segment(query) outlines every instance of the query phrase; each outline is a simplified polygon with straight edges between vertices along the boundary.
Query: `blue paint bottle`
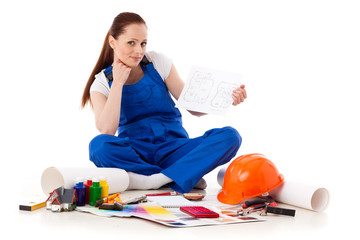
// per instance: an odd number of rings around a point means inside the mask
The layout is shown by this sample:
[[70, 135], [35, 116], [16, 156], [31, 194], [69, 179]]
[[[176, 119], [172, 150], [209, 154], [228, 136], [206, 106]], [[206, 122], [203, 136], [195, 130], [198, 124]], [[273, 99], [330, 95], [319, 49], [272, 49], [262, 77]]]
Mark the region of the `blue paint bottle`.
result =
[[77, 200], [76, 203], [77, 206], [85, 206], [86, 194], [86, 188], [83, 183], [83, 178], [77, 178], [76, 180], [76, 184], [74, 188], [76, 191]]

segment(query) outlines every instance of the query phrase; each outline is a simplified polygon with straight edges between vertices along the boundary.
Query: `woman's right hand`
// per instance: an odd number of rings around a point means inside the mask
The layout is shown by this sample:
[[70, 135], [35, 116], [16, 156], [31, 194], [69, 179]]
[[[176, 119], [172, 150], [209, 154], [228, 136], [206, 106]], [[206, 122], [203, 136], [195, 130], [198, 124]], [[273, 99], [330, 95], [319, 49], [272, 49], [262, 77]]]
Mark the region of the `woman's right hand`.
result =
[[110, 90], [109, 96], [107, 97], [101, 93], [95, 91], [91, 93], [91, 99], [93, 106], [93, 110], [95, 114], [96, 127], [102, 134], [106, 134], [113, 135], [115, 134], [119, 124], [121, 103], [122, 95], [122, 89], [129, 76], [131, 69], [123, 63], [121, 61], [119, 58], [114, 58], [112, 73], [113, 71], [113, 83]]
[[126, 65], [117, 57], [114, 58], [112, 73], [113, 73], [113, 84], [116, 83], [123, 85], [124, 85], [128, 78], [131, 71], [131, 68]]

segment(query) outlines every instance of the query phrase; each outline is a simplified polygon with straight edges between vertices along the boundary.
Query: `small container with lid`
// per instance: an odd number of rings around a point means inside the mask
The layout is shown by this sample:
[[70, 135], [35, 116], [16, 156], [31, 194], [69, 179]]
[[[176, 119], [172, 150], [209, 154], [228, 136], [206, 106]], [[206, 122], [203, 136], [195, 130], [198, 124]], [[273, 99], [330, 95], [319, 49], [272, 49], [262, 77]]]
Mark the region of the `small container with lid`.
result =
[[74, 188], [76, 191], [76, 195], [77, 199], [76, 204], [78, 206], [85, 206], [86, 194], [86, 188], [83, 183], [83, 178], [79, 177], [77, 178], [76, 179], [76, 184]]
[[101, 195], [102, 189], [100, 185], [100, 181], [99, 178], [95, 177], [92, 180], [92, 186], [90, 188], [89, 199], [89, 203], [91, 206], [95, 206], [95, 203], [96, 201], [101, 199]]
[[102, 187], [102, 191], [101, 198], [105, 198], [108, 197], [109, 193], [109, 185], [108, 185], [105, 177], [100, 177], [100, 186]]
[[86, 188], [86, 198], [85, 203], [88, 204], [89, 204], [89, 198], [90, 188], [92, 185], [92, 178], [89, 176], [87, 176], [85, 182], [84, 181], [84, 185]]

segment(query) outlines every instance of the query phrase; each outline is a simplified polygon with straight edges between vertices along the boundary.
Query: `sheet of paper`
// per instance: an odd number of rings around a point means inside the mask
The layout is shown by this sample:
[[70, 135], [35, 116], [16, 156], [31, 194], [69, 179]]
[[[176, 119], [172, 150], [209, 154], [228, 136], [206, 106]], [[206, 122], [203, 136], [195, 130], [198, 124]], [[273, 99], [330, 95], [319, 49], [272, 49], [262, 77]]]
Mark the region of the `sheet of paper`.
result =
[[182, 92], [177, 102], [176, 106], [185, 109], [204, 113], [224, 115], [233, 102], [232, 95], [232, 91], [240, 86], [241, 78], [240, 74], [200, 67], [193, 66], [189, 74], [189, 76]]
[[195, 203], [184, 198], [184, 197], [180, 195], [178, 196], [148, 196], [147, 199], [148, 201], [156, 203], [165, 208], [171, 208], [176, 207], [178, 208], [182, 206], [196, 206], [196, 203]]
[[149, 203], [145, 203], [130, 205], [125, 205], [123, 211], [103, 210], [90, 206], [81, 207], [77, 207], [76, 210], [82, 212], [88, 212], [99, 216], [108, 217], [136, 217], [148, 220], [165, 225], [171, 227], [193, 227], [198, 226], [217, 225], [263, 221], [262, 219], [257, 218], [250, 216], [240, 216], [236, 214], [236, 211], [226, 210], [222, 210], [214, 207], [206, 206], [208, 208], [219, 213], [221, 217], [217, 218], [195, 218], [183, 212], [178, 208], [164, 208], [154, 203], [150, 202]]

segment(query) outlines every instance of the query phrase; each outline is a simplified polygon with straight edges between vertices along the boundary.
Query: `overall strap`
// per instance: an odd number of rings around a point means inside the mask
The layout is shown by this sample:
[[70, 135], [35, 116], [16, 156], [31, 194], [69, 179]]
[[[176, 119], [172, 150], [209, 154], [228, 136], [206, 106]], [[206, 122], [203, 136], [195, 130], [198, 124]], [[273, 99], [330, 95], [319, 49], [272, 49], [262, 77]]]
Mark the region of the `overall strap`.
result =
[[[105, 75], [108, 80], [109, 87], [111, 88], [112, 82], [113, 82], [112, 65], [111, 65], [105, 69], [104, 72]], [[141, 62], [140, 61], [140, 65], [143, 71], [144, 71], [145, 68], [146, 70], [146, 66], [151, 63], [147, 58], [145, 55], [144, 56]]]

